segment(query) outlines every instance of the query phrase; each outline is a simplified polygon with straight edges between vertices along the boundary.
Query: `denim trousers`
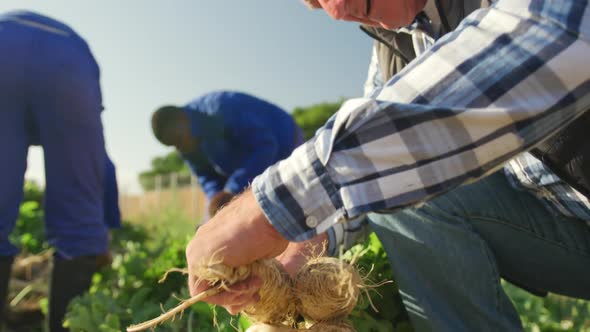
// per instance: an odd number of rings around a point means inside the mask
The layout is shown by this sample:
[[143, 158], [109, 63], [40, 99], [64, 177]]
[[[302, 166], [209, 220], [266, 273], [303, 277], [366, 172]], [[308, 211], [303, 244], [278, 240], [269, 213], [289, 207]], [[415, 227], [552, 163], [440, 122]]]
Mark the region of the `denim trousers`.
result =
[[523, 331], [517, 311], [501, 286], [500, 279], [504, 278], [518, 285], [537, 291], [547, 291], [590, 300], [590, 227], [585, 221], [564, 216], [551, 210], [532, 194], [513, 188], [502, 172], [497, 172], [477, 182], [460, 187], [436, 198], [417, 208], [406, 209], [395, 213], [373, 213], [369, 215], [369, 222], [386, 251], [405, 306], [416, 331]]

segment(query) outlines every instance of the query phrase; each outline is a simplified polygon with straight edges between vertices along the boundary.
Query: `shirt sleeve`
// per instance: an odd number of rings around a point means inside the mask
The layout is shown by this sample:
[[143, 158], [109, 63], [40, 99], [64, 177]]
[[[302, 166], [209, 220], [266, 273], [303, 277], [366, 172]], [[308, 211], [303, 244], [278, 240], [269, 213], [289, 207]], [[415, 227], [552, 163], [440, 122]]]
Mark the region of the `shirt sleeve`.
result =
[[244, 190], [256, 176], [260, 174], [269, 166], [276, 161], [279, 151], [279, 145], [269, 129], [253, 124], [246, 126], [234, 129], [234, 135], [246, 142], [249, 153], [247, 158], [230, 176], [225, 186], [225, 190], [234, 193], [238, 193]]
[[498, 1], [495, 7], [475, 12], [463, 21], [456, 31], [444, 37], [387, 83], [375, 99], [353, 99], [344, 103], [338, 114], [321, 129], [313, 139], [301, 146], [287, 159], [272, 166], [254, 180], [252, 188], [259, 204], [274, 227], [289, 241], [305, 241], [335, 225], [369, 212], [384, 210], [393, 211], [418, 204], [467, 182], [474, 181], [491, 173], [515, 156], [533, 147], [538, 142], [565, 127], [590, 107], [590, 67], [586, 64], [590, 46], [581, 31], [590, 31], [587, 4], [573, 1], [559, 2], [515, 1]]
[[223, 190], [227, 179], [221, 175], [217, 173], [209, 163], [192, 161], [190, 159], [186, 159], [189, 166], [193, 172], [196, 176], [198, 182], [206, 196], [209, 200], [217, 193]]
[[[346, 223], [336, 223], [326, 231], [328, 238], [327, 249], [329, 255], [333, 256], [339, 254], [339, 248], [348, 249], [365, 238], [368, 233], [368, 224], [363, 216]], [[366, 81], [363, 86], [363, 96], [367, 98], [377, 95], [384, 84], [380, 68], [379, 59], [377, 55], [377, 48], [375, 42], [372, 48], [371, 56], [368, 68]]]
[[371, 57], [367, 73], [367, 77], [363, 87], [363, 96], [369, 98], [373, 95], [378, 93], [384, 84], [377, 54], [377, 49], [374, 43], [372, 50]]

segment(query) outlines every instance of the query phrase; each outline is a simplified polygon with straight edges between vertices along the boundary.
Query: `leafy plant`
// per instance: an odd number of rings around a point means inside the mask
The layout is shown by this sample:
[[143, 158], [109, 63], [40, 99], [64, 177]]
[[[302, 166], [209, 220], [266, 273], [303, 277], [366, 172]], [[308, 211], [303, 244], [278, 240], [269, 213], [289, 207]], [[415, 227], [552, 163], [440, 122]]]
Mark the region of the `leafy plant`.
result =
[[163, 156], [153, 158], [151, 162], [151, 169], [140, 173], [139, 176], [139, 180], [142, 187], [145, 191], [153, 190], [156, 186], [156, 177], [161, 175], [161, 186], [166, 187], [170, 186], [171, 177], [165, 175], [176, 173], [187, 176], [180, 177], [176, 180], [182, 182], [178, 185], [185, 185], [187, 180], [190, 184], [190, 170], [180, 155], [175, 150]]
[[[119, 234], [113, 238], [114, 255], [112, 265], [94, 276], [93, 283], [88, 293], [74, 300], [70, 305], [66, 318], [66, 325], [73, 331], [101, 332], [120, 331], [129, 325], [139, 323], [158, 316], [162, 311], [170, 309], [189, 296], [186, 285], [186, 276], [180, 273], [170, 273], [164, 281], [158, 282], [168, 270], [174, 267], [181, 269], [186, 268], [184, 251], [189, 238], [168, 237], [169, 233], [161, 230], [167, 227], [165, 219], [160, 222], [160, 232], [151, 227], [128, 224], [124, 226], [125, 233], [135, 234], [131, 237]], [[233, 319], [225, 310], [201, 303], [192, 307], [184, 313], [183, 318], [168, 322], [159, 327], [157, 331], [219, 331], [235, 331], [233, 325], [246, 326], [246, 321]], [[212, 325], [215, 319], [219, 322], [218, 329]]]
[[[356, 264], [362, 274], [367, 276], [369, 284], [376, 285], [383, 284], [376, 288], [368, 290], [369, 298], [359, 303], [351, 315], [351, 320], [358, 332], [405, 332], [413, 331], [408, 315], [403, 305], [399, 291], [396, 286], [387, 256], [376, 235], [372, 232], [364, 244], [359, 244], [344, 253], [344, 258], [351, 259], [356, 255], [362, 254]], [[379, 311], [375, 311], [374, 307]]]
[[313, 137], [317, 129], [324, 125], [329, 118], [339, 109], [342, 103], [340, 102], [335, 102], [333, 103], [322, 103], [313, 105], [306, 107], [298, 107], [293, 110], [292, 115], [296, 122], [302, 129], [304, 133], [304, 137], [306, 140]]
[[[66, 323], [72, 331], [101, 332], [123, 331], [126, 326], [147, 320], [178, 304], [180, 300], [188, 298], [185, 275], [173, 273], [162, 283], [157, 282], [171, 267], [186, 268], [184, 249], [195, 226], [189, 220], [181, 220], [177, 211], [170, 210], [146, 219], [142, 224], [123, 223], [123, 228], [112, 232], [113, 265], [95, 274], [90, 292], [72, 301], [66, 316]], [[517, 308], [526, 331], [535, 332], [590, 332], [590, 302], [550, 294], [547, 298], [536, 297], [507, 283], [503, 283], [505, 290]], [[413, 331], [409, 318], [402, 304], [395, 282], [382, 285], [369, 293], [371, 301], [379, 311], [373, 311], [369, 301], [362, 301], [349, 317], [358, 332], [408, 332]], [[33, 254], [42, 251], [48, 247], [45, 236], [42, 205], [43, 191], [33, 184], [25, 186], [25, 197], [14, 232], [10, 236], [11, 241], [23, 247], [23, 251]], [[233, 332], [237, 329], [245, 330], [249, 324], [248, 319], [231, 317], [225, 310], [202, 303], [198, 303], [185, 312], [182, 318], [164, 324], [156, 329], [165, 332], [188, 331], [211, 331]], [[374, 284], [387, 280], [394, 280], [385, 252], [375, 235], [371, 234], [365, 243], [355, 246], [343, 254], [348, 258], [363, 252], [357, 263]], [[43, 311], [47, 314], [47, 298], [40, 300]], [[213, 321], [218, 321], [218, 327], [214, 326]]]
[[561, 332], [590, 332], [590, 302], [582, 300], [551, 294], [544, 298], [533, 296], [527, 292], [506, 282], [502, 286], [513, 302], [519, 314], [526, 331]]
[[19, 215], [12, 233], [9, 235], [9, 239], [12, 243], [21, 248], [24, 254], [36, 254], [50, 247], [46, 241], [45, 232], [45, 227], [43, 221], [44, 215], [42, 207], [43, 197], [43, 191], [34, 182], [26, 182], [24, 188], [24, 200], [19, 209]]

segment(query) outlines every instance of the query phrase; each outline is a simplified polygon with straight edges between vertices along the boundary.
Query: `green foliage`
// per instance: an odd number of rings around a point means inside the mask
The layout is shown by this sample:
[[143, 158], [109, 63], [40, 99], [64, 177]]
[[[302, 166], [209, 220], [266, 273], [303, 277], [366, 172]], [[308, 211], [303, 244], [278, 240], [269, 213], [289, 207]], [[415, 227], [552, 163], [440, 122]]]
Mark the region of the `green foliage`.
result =
[[198, 223], [190, 218], [180, 205], [178, 197], [176, 193], [172, 193], [172, 198], [165, 208], [160, 209], [157, 211], [144, 218], [141, 222], [142, 227], [150, 234], [159, 233], [159, 237], [182, 239], [188, 234], [194, 234]]
[[[162, 157], [156, 157], [151, 160], [151, 169], [140, 173], [139, 176], [139, 180], [141, 185], [144, 190], [153, 190], [156, 185], [156, 176], [161, 175], [168, 175], [174, 173], [190, 175], [190, 170], [180, 155], [175, 150]], [[167, 188], [170, 184], [170, 177], [163, 176], [161, 185]], [[183, 177], [182, 179], [186, 179], [188, 177]], [[190, 181], [190, 176], [187, 180]]]
[[9, 236], [9, 241], [22, 249], [23, 253], [37, 254], [45, 250], [49, 247], [46, 241], [43, 219], [44, 215], [42, 207], [43, 197], [43, 191], [35, 183], [27, 182], [24, 188], [24, 200], [19, 209], [19, 215], [14, 228], [12, 232]]
[[[413, 330], [406, 311], [403, 305], [399, 291], [393, 281], [393, 275], [385, 251], [374, 233], [372, 233], [366, 242], [353, 247], [345, 253], [343, 257], [349, 260], [358, 255], [361, 255], [356, 264], [362, 274], [367, 276], [367, 282], [371, 285], [381, 285], [376, 288], [369, 288], [367, 294], [369, 297], [360, 302], [350, 316], [352, 322], [358, 332], [409, 332]], [[373, 306], [378, 310], [374, 311]]]
[[523, 290], [508, 283], [503, 283], [503, 287], [511, 299], [520, 315], [521, 320], [526, 331], [561, 332], [590, 332], [590, 302], [551, 294], [544, 298], [534, 296]]
[[[130, 324], [139, 323], [161, 314], [161, 305], [166, 310], [178, 304], [180, 299], [189, 298], [186, 286], [186, 276], [176, 273], [170, 274], [163, 283], [157, 283], [161, 276], [171, 267], [185, 268], [184, 249], [189, 237], [180, 238], [165, 230], [169, 220], [160, 220], [160, 224], [125, 225], [120, 234], [115, 234], [113, 244], [115, 253], [113, 266], [95, 275], [91, 291], [74, 301], [67, 316], [67, 321], [72, 331], [120, 331]], [[517, 307], [526, 330], [532, 332], [575, 331], [590, 332], [590, 306], [588, 302], [551, 295], [545, 299], [535, 297], [515, 287], [506, 284], [505, 289]], [[395, 283], [387, 283], [369, 291], [370, 300], [361, 301], [349, 317], [358, 332], [409, 332], [413, 330]], [[158, 327], [157, 331], [212, 331], [232, 332], [239, 328], [245, 329], [249, 323], [246, 319], [232, 317], [222, 309], [199, 303], [185, 312], [182, 318], [167, 322]], [[388, 280], [394, 280], [385, 252], [375, 235], [371, 234], [367, 241], [352, 248], [343, 254], [346, 259], [362, 253], [357, 263], [363, 274], [368, 276], [370, 284], [376, 285]], [[372, 310], [371, 303], [380, 311]], [[218, 329], [213, 324], [214, 320], [218, 322]], [[170, 219], [174, 214], [166, 214]]]
[[34, 201], [40, 204], [43, 202], [44, 195], [44, 191], [43, 190], [36, 182], [32, 181], [26, 181], [24, 185], [24, 187], [23, 202]]
[[[140, 225], [124, 223], [122, 228], [112, 232], [112, 242], [113, 264], [95, 275], [89, 292], [73, 301], [66, 316], [66, 323], [72, 331], [101, 332], [123, 331], [126, 326], [153, 318], [160, 314], [162, 309], [170, 309], [189, 296], [186, 285], [186, 276], [179, 273], [171, 273], [162, 284], [157, 282], [169, 268], [186, 268], [185, 247], [196, 226], [180, 217], [177, 209], [170, 209], [148, 218]], [[547, 298], [536, 297], [505, 282], [503, 287], [517, 308], [526, 332], [590, 332], [590, 302], [550, 294]], [[349, 317], [358, 332], [409, 332], [413, 330], [395, 283], [387, 283], [369, 291], [370, 301], [362, 301]], [[25, 188], [25, 200], [21, 206], [16, 228], [9, 238], [29, 253], [37, 253], [49, 247], [44, 237], [42, 201], [43, 191], [33, 184], [27, 184]], [[232, 318], [225, 310], [202, 303], [193, 306], [180, 317], [158, 327], [156, 331], [173, 332], [180, 331], [233, 332], [237, 329], [245, 330], [249, 323], [245, 318]], [[375, 235], [371, 234], [365, 243], [355, 246], [343, 254], [346, 259], [362, 253], [357, 264], [373, 285], [389, 280], [394, 280], [385, 252]], [[43, 311], [47, 315], [47, 298], [41, 300]], [[379, 311], [371, 309], [371, 301]], [[218, 327], [214, 326], [213, 321], [218, 321]]]
[[173, 151], [162, 157], [157, 157], [151, 160], [151, 168], [152, 166], [151, 172], [158, 174], [165, 174], [173, 172], [178, 172], [187, 169], [181, 156], [175, 151]]
[[[72, 301], [66, 316], [66, 325], [73, 331], [101, 332], [120, 331], [129, 325], [143, 322], [159, 315], [164, 310], [168, 310], [179, 304], [182, 299], [190, 298], [186, 285], [186, 276], [180, 273], [170, 273], [164, 281], [158, 282], [170, 268], [186, 269], [185, 248], [190, 238], [186, 235], [181, 238], [169, 235], [177, 232], [168, 231], [170, 220], [163, 219], [157, 224], [149, 222], [140, 226], [125, 223], [122, 230], [114, 234], [112, 245], [114, 254], [112, 265], [94, 276], [92, 285], [88, 293]], [[218, 331], [213, 325], [215, 317], [219, 323], [219, 331], [236, 331], [231, 325], [245, 326], [246, 322], [234, 319], [224, 310], [201, 303], [192, 307], [183, 314], [183, 318], [167, 322], [157, 328], [158, 331]], [[166, 214], [173, 218], [175, 214]]]
[[291, 113], [297, 124], [303, 129], [305, 141], [314, 136], [317, 129], [324, 125], [329, 118], [340, 108], [342, 102], [336, 102], [334, 103], [321, 103], [306, 107], [299, 107], [294, 109], [292, 113]]

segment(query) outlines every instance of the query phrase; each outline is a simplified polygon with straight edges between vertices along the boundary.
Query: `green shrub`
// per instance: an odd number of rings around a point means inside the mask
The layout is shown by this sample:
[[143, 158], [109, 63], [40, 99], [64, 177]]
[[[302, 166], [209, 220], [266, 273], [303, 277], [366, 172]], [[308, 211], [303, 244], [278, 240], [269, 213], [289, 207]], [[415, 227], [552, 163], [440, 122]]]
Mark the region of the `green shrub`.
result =
[[39, 186], [32, 182], [26, 182], [24, 188], [24, 198], [19, 210], [19, 215], [14, 228], [9, 237], [10, 242], [21, 248], [23, 254], [37, 254], [49, 248], [45, 235], [45, 226], [43, 222], [44, 215], [42, 207], [43, 199], [43, 191]]
[[334, 103], [322, 103], [313, 105], [306, 107], [299, 107], [294, 109], [292, 113], [291, 113], [296, 123], [303, 129], [305, 141], [313, 137], [318, 128], [324, 125], [329, 118], [340, 108], [342, 102], [336, 102]]
[[154, 190], [156, 186], [156, 176], [162, 176], [160, 186], [169, 188], [171, 179], [168, 175], [175, 173], [185, 175], [178, 178], [178, 185], [186, 185], [190, 183], [190, 170], [180, 155], [175, 150], [161, 157], [156, 157], [152, 159], [150, 169], [139, 174], [139, 181], [144, 191]]

